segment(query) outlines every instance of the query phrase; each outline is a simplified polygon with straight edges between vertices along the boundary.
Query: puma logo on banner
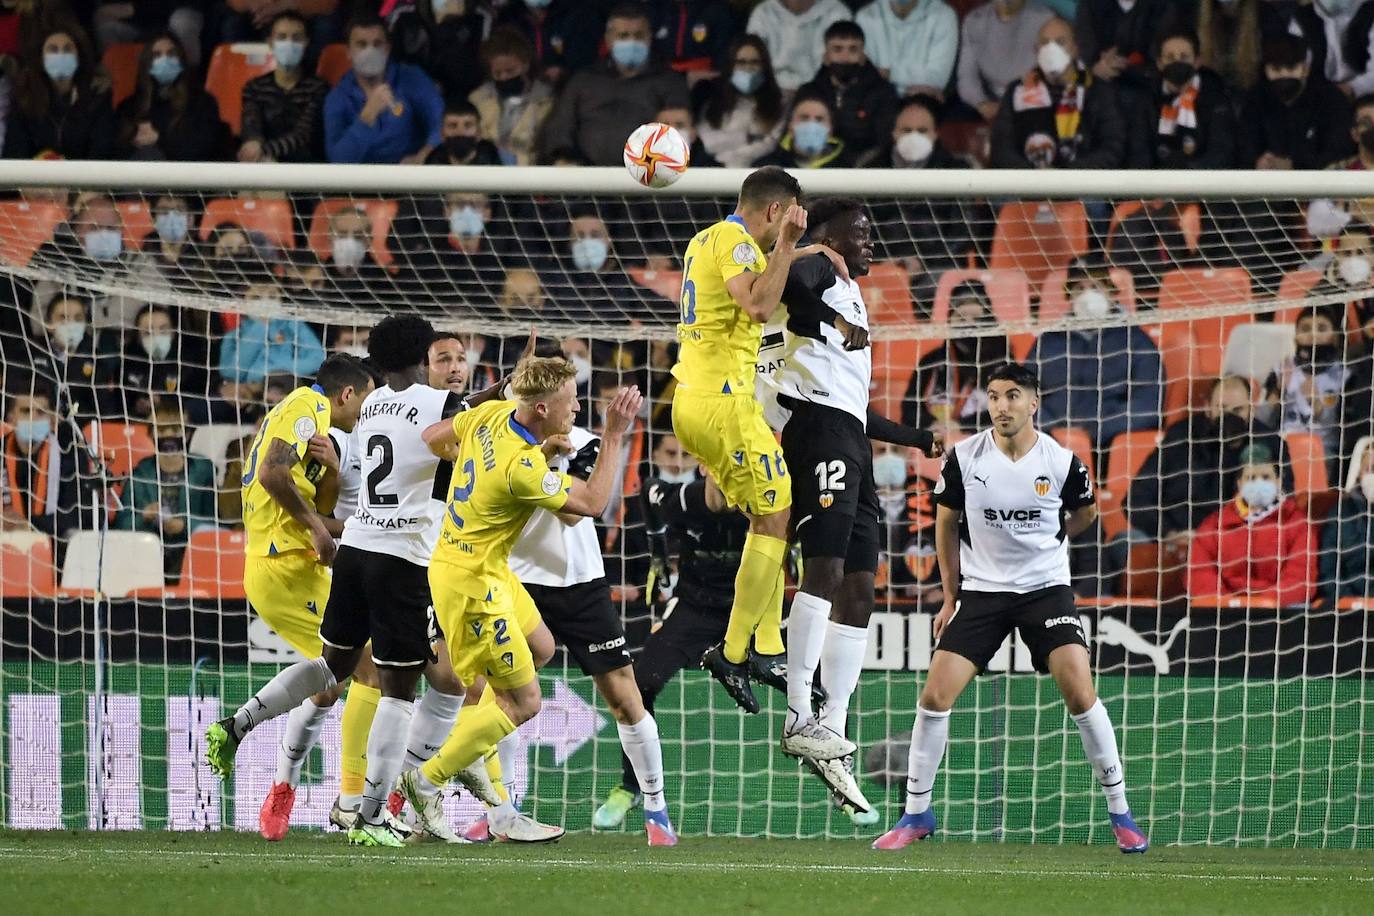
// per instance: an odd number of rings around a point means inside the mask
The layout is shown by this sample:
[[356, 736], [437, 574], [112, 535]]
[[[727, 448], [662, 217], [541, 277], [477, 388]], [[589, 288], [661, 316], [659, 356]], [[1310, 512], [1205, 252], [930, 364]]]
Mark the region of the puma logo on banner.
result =
[[1156, 644], [1147, 639], [1123, 621], [1112, 617], [1103, 616], [1098, 620], [1096, 639], [1103, 644], [1122, 647], [1127, 653], [1143, 655], [1151, 659], [1158, 674], [1168, 674], [1170, 669], [1169, 651], [1176, 640], [1189, 626], [1190, 618], [1184, 617], [1176, 623], [1163, 643]]

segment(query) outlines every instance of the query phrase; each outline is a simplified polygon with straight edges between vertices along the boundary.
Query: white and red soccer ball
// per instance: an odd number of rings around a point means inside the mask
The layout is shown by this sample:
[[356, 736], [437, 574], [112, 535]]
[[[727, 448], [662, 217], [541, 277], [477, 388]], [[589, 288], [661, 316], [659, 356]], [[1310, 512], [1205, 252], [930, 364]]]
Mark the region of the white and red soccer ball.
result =
[[631, 134], [624, 147], [624, 164], [631, 177], [642, 185], [656, 189], [668, 187], [677, 181], [689, 167], [690, 147], [681, 133], [670, 125], [654, 122], [642, 125]]

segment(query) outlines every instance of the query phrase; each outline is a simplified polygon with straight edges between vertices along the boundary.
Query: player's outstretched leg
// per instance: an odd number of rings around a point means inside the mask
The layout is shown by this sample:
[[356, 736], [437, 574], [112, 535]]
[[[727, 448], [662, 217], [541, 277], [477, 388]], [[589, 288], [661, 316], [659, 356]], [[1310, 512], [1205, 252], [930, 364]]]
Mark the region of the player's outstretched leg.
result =
[[207, 762], [213, 773], [227, 780], [232, 772], [234, 760], [238, 747], [247, 733], [261, 723], [289, 712], [310, 697], [331, 690], [337, 686], [335, 675], [322, 657], [294, 664], [280, 672], [233, 714], [212, 724], [206, 731]]

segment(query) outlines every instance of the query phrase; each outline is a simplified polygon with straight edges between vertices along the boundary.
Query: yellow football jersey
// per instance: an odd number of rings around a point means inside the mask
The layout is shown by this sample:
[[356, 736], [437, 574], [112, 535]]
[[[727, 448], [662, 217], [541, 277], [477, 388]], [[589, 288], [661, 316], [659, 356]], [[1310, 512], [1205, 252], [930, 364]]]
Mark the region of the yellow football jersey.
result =
[[680, 303], [681, 313], [677, 330], [681, 350], [672, 374], [682, 385], [714, 393], [753, 393], [757, 358], [763, 325], [750, 319], [732, 297], [725, 283], [746, 271], [763, 272], [767, 259], [738, 216], [734, 215], [698, 233], [686, 247]]
[[452, 420], [458, 447], [441, 534], [433, 556], [432, 575], [442, 575], [452, 587], [471, 598], [485, 598], [493, 587], [499, 588], [507, 578], [509, 553], [536, 508], [558, 511], [566, 503], [573, 481], [568, 475], [550, 469], [535, 437], [515, 419], [516, 403], [497, 399], [456, 415]]
[[[317, 385], [295, 389], [267, 414], [251, 448], [246, 472], [241, 480], [243, 517], [247, 535], [246, 552], [249, 556], [268, 556], [289, 550], [314, 549], [309, 531], [290, 516], [263, 487], [259, 476], [260, 462], [266, 459], [269, 445], [275, 439], [280, 439], [292, 447], [300, 460], [306, 457], [310, 438], [329, 429], [331, 422], [331, 403]], [[316, 459], [296, 462], [292, 469], [292, 480], [306, 502], [313, 505], [318, 483], [326, 470]]]

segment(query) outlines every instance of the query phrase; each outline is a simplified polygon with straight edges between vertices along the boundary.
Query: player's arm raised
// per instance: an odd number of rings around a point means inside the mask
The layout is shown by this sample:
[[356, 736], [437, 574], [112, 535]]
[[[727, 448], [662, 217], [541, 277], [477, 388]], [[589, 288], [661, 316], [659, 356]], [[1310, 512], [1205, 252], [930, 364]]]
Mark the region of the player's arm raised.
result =
[[805, 232], [807, 224], [806, 210], [793, 204], [785, 211], [778, 237], [769, 256], [765, 270], [760, 275], [747, 270], [726, 281], [726, 288], [736, 303], [754, 322], [764, 323], [770, 319], [779, 305], [791, 266], [796, 255], [796, 243]]
[[302, 495], [295, 485], [291, 470], [301, 459], [294, 447], [284, 440], [275, 438], [268, 444], [267, 453], [259, 472], [262, 485], [271, 497], [297, 522], [310, 531], [313, 544], [323, 565], [332, 565], [336, 551], [336, 544], [316, 510]]
[[624, 437], [642, 406], [643, 398], [636, 385], [621, 390], [611, 403], [607, 413], [606, 425], [601, 437], [601, 447], [589, 478], [584, 482], [573, 477], [568, 499], [560, 511], [578, 516], [597, 517], [605, 511], [615, 482], [617, 458], [621, 452]]

